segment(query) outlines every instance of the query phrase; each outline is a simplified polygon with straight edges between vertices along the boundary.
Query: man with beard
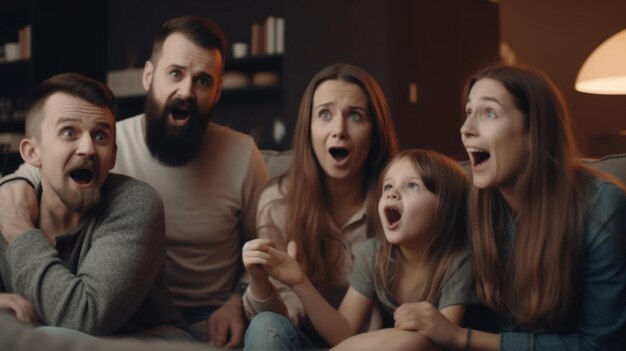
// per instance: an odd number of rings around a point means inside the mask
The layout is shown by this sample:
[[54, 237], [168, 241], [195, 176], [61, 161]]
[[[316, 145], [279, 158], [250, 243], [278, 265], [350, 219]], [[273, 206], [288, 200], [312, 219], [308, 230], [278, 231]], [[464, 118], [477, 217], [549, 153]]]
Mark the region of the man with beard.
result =
[[78, 74], [61, 74], [44, 81], [35, 92], [27, 110], [26, 137], [20, 144], [20, 152], [23, 159], [39, 172], [40, 182], [36, 190], [36, 208], [24, 207], [19, 201], [0, 204], [2, 214], [0, 244], [0, 308], [8, 310], [21, 321], [71, 329], [94, 335], [120, 335], [141, 334], [146, 336], [185, 337], [185, 323], [167, 292], [162, 264], [165, 254], [163, 205], [156, 191], [149, 186], [130, 177], [108, 173], [116, 162], [115, 123], [113, 112], [114, 96], [103, 84]]
[[[153, 186], [162, 197], [165, 207], [167, 250], [166, 272], [170, 291], [196, 337], [221, 347], [234, 347], [241, 344], [244, 328], [241, 294], [245, 291], [246, 281], [241, 259], [241, 247], [244, 242], [256, 237], [255, 220], [258, 198], [269, 177], [262, 156], [251, 137], [210, 122], [212, 110], [220, 95], [227, 43], [222, 31], [212, 22], [198, 17], [184, 16], [166, 21], [154, 40], [152, 55], [145, 65], [143, 79], [144, 88], [148, 91], [144, 114], [118, 122], [117, 129], [118, 152], [116, 165], [113, 171], [134, 177]], [[13, 183], [0, 189], [0, 200], [7, 200], [9, 193], [20, 193], [19, 198], [26, 198], [25, 190]], [[27, 176], [28, 170], [22, 168], [16, 174]], [[0, 225], [4, 218], [0, 213]]]

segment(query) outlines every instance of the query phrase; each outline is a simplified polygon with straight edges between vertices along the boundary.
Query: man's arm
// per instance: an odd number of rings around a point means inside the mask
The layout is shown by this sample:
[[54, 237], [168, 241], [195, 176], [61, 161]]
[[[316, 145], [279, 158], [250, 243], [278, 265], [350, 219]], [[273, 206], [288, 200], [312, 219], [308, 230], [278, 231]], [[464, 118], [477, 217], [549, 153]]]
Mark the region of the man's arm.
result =
[[15, 318], [19, 321], [25, 323], [29, 323], [34, 324], [37, 320], [36, 313], [32, 304], [27, 299], [20, 295], [16, 294], [4, 293], [0, 293], [0, 312], [5, 311], [16, 317]]
[[[240, 225], [241, 247], [248, 241], [258, 238], [257, 227], [257, 208], [260, 197], [268, 181], [269, 175], [262, 156], [256, 146], [253, 145], [251, 152], [247, 175], [242, 186], [242, 209], [240, 215]], [[242, 273], [239, 279], [239, 284], [243, 283], [247, 284], [249, 280], [240, 260], [241, 270]], [[238, 293], [241, 297], [242, 292]]]
[[83, 237], [87, 242], [80, 243], [81, 257], [76, 275], [66, 267], [40, 230], [30, 230], [12, 242], [7, 248], [6, 258], [12, 273], [11, 280], [14, 290], [32, 300], [45, 324], [75, 329], [91, 334], [101, 335], [113, 333], [121, 327], [136, 310], [152, 286], [163, 262], [165, 253], [163, 207], [157, 193], [150, 187], [140, 182], [128, 180], [113, 190], [112, 199], [104, 208], [96, 222], [89, 224], [92, 237]]
[[36, 168], [24, 162], [15, 173], [8, 175], [0, 180], [0, 231], [7, 242], [11, 242], [19, 235], [29, 230], [34, 228], [38, 215], [38, 205], [34, 190], [35, 184], [39, 184], [39, 173]]
[[14, 173], [5, 176], [0, 179], [0, 187], [6, 183], [10, 182], [17, 181], [16, 179], [21, 179], [25, 180], [30, 183], [32, 187], [36, 187], [40, 182], [40, 176], [37, 168], [27, 163], [22, 163]]
[[[240, 275], [230, 298], [208, 318], [208, 329], [209, 340], [216, 345], [231, 348], [241, 344], [244, 330], [242, 296], [249, 281], [249, 278], [239, 259], [239, 269]], [[242, 187], [242, 207], [239, 219], [241, 247], [247, 241], [256, 238], [256, 209], [259, 197], [268, 180], [268, 172], [262, 157], [257, 147], [252, 143], [250, 159], [247, 174]], [[231, 334], [228, 340], [227, 334]]]

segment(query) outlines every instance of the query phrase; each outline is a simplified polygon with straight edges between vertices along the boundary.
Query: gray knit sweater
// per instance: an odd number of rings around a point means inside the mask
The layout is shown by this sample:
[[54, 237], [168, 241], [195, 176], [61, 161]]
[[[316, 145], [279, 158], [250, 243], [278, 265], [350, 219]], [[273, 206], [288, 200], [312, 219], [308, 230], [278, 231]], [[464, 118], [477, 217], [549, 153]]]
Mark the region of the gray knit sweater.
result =
[[56, 247], [51, 246], [41, 231], [37, 229], [30, 230], [13, 241], [10, 245], [0, 235], [0, 291], [22, 294], [34, 304], [43, 324], [73, 329], [94, 335], [108, 335], [131, 334], [160, 325], [170, 325], [185, 329], [182, 318], [172, 302], [165, 285], [163, 266], [165, 251], [163, 205], [156, 191], [146, 184], [122, 175], [110, 174], [102, 189], [102, 197], [99, 205], [81, 218], [79, 225], [67, 234], [57, 238]]

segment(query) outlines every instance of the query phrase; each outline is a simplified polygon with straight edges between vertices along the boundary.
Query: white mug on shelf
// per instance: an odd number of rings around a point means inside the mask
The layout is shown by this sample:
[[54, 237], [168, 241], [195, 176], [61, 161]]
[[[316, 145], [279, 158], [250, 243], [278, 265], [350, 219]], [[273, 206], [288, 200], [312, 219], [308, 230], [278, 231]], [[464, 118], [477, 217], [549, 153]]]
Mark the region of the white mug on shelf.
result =
[[235, 42], [237, 43], [233, 43], [232, 49], [232, 53], [233, 57], [237, 59], [244, 58], [247, 56], [248, 47], [247, 43], [243, 42]]
[[7, 62], [12, 61], [16, 61], [20, 59], [21, 58], [20, 51], [20, 47], [18, 43], [14, 42], [9, 42], [4, 44], [4, 54]]

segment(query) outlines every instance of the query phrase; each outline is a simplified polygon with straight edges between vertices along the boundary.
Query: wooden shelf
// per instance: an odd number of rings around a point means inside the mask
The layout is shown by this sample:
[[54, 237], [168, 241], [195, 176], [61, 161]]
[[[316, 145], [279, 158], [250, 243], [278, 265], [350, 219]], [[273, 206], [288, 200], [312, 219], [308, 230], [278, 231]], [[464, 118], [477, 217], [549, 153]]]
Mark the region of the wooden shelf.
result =
[[276, 86], [258, 87], [248, 87], [232, 89], [223, 89], [221, 95], [220, 102], [230, 102], [242, 100], [256, 99], [258, 98], [269, 99], [280, 98], [283, 91], [281, 85], [274, 85]]
[[21, 60], [11, 61], [10, 62], [6, 61], [0, 62], [0, 70], [12, 71], [17, 70], [27, 70], [30, 63], [30, 59], [19, 59]]
[[228, 60], [225, 66], [225, 72], [256, 72], [265, 71], [280, 72], [282, 68], [283, 55], [266, 55], [262, 56], [254, 56], [238, 59], [232, 59]]
[[22, 121], [0, 121], [0, 133], [24, 133], [25, 129], [25, 123], [22, 119]]

